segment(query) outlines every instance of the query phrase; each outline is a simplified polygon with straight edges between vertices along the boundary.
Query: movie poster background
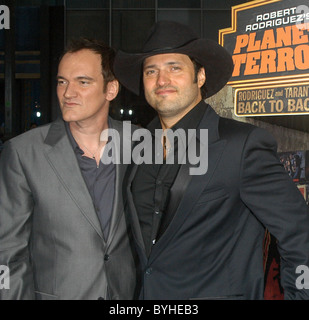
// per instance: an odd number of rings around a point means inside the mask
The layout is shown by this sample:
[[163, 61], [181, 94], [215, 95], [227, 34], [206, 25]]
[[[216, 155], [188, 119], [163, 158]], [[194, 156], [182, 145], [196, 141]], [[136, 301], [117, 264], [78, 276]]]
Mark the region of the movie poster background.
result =
[[[264, 238], [264, 266], [265, 277], [264, 279], [265, 283], [264, 300], [284, 300], [284, 291], [280, 283], [280, 256], [277, 247], [277, 240], [266, 230]], [[304, 198], [308, 206], [309, 198], [309, 151], [303, 150], [299, 150], [297, 151], [291, 151], [278, 153], [279, 158], [286, 171], [297, 186]]]

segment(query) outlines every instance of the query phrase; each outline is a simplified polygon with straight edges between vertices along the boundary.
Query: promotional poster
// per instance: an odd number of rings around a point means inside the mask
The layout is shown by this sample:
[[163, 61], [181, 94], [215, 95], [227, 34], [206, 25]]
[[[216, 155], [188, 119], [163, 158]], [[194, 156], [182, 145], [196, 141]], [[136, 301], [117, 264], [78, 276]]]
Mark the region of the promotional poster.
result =
[[267, 0], [249, 2], [232, 8], [232, 28], [220, 30], [220, 43], [231, 53], [234, 63], [234, 70], [229, 84], [235, 88], [235, 115], [240, 116], [261, 116], [305, 114], [309, 114], [309, 100], [308, 96], [309, 86], [309, 10], [307, 1], [301, 0]]

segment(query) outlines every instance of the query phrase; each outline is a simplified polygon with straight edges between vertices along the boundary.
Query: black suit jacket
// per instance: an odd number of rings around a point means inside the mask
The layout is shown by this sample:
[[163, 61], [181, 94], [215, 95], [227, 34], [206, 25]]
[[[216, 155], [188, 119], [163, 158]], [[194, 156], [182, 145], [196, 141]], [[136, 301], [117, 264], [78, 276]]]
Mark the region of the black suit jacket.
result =
[[131, 192], [131, 185], [137, 167], [133, 166], [126, 180], [127, 209], [131, 217], [135, 242], [143, 269], [141, 299], [262, 299], [264, 288], [263, 257], [262, 245], [265, 227], [278, 239], [280, 253], [282, 257], [282, 285], [285, 290], [285, 299], [309, 298], [309, 290], [297, 290], [295, 283], [297, 277], [296, 270], [298, 265], [309, 265], [309, 215], [308, 208], [301, 194], [280, 163], [276, 153], [276, 142], [266, 131], [251, 125], [219, 117], [209, 106], [197, 129], [208, 129], [208, 169], [205, 175], [190, 176], [188, 171], [191, 164], [182, 164], [171, 191], [171, 199], [168, 211], [163, 219], [157, 242], [153, 247], [149, 258], [146, 257], [144, 245], [139, 223]]

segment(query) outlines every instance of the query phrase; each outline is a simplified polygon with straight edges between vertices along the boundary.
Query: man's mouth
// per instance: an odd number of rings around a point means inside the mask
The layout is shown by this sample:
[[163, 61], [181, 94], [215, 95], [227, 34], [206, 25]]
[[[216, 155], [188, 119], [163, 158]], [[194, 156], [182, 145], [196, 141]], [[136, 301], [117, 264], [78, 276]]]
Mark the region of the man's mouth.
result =
[[157, 89], [155, 92], [156, 95], [158, 95], [162, 96], [172, 94], [176, 92], [177, 90], [174, 88], [160, 88], [162, 89]]
[[69, 101], [64, 101], [63, 104], [64, 106], [69, 107], [73, 107], [79, 104], [77, 102]]

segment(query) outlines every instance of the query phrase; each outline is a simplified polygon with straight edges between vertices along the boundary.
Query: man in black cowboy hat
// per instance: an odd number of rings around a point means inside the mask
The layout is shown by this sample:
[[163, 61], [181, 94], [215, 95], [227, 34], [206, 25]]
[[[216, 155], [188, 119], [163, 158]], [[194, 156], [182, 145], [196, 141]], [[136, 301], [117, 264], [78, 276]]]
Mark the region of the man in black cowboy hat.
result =
[[[153, 134], [156, 129], [188, 130], [196, 129], [197, 135], [194, 141], [202, 154], [207, 146], [203, 145], [199, 135], [202, 129], [208, 129], [208, 171], [199, 175], [190, 175], [188, 163], [168, 164], [169, 154], [163, 164], [147, 164], [133, 165], [126, 179], [127, 203], [143, 273], [140, 299], [263, 299], [264, 282], [262, 245], [265, 227], [277, 238], [282, 261], [281, 280], [286, 299], [309, 299], [308, 276], [298, 270], [309, 270], [309, 213], [305, 202], [298, 190], [279, 162], [276, 152], [276, 141], [265, 131], [251, 125], [220, 117], [203, 100], [219, 91], [227, 82], [232, 73], [233, 63], [229, 54], [215, 42], [199, 38], [186, 26], [173, 22], [161, 21], [153, 27], [144, 45], [142, 53], [130, 54], [119, 51], [116, 57], [114, 68], [116, 76], [123, 85], [136, 94], [141, 94], [140, 84], [142, 79], [144, 93], [147, 101], [159, 114], [148, 127]], [[178, 154], [179, 142], [174, 145], [173, 154]]]

